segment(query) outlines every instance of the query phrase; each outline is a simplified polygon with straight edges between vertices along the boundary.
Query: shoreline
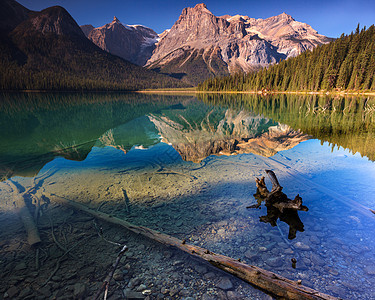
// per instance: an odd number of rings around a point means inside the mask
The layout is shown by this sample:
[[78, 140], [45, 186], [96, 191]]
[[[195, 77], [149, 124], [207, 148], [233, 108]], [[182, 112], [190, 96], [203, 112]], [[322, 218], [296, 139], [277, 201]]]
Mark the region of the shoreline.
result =
[[160, 89], [146, 90], [124, 91], [118, 91], [114, 90], [108, 91], [83, 91], [47, 90], [9, 90], [11, 91], [2, 90], [1, 93], [128, 93], [151, 94], [245, 94], [260, 95], [264, 96], [269, 95], [288, 94], [301, 95], [338, 96], [370, 96], [375, 97], [375, 92], [367, 92], [335, 91], [200, 91], [193, 88], [189, 89]]

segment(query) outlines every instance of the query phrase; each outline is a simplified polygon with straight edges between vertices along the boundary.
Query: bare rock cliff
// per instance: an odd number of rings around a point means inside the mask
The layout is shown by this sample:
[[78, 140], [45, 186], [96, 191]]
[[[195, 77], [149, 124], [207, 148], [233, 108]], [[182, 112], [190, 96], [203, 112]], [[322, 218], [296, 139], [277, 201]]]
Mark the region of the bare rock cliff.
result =
[[319, 34], [307, 24], [296, 21], [290, 16], [285, 13], [265, 19], [256, 19], [241, 15], [217, 17], [208, 10], [205, 4], [199, 4], [192, 8], [185, 8], [176, 22], [171, 29], [163, 34], [146, 66], [152, 69], [178, 77], [195, 84], [211, 76], [223, 75], [240, 71], [246, 72], [260, 68], [297, 55], [307, 50], [330, 41], [331, 39]]
[[155, 43], [157, 42], [158, 36], [152, 29], [139, 25], [126, 25], [122, 23], [115, 17], [112, 22], [101, 27], [96, 28], [90, 27], [92, 25], [83, 25], [81, 28], [89, 39], [95, 44], [106, 51], [123, 58], [135, 64], [143, 66], [150, 57], [155, 47]]

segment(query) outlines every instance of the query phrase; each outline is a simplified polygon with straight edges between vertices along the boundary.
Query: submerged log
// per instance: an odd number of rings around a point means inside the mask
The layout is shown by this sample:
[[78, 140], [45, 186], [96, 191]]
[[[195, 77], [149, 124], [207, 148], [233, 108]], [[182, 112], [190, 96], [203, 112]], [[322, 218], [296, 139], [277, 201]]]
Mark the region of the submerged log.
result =
[[175, 247], [192, 255], [199, 257], [220, 269], [221, 269], [271, 294], [281, 298], [290, 299], [339, 299], [304, 286], [299, 282], [293, 281], [269, 271], [254, 266], [248, 265], [237, 260], [229, 257], [211, 252], [208, 250], [197, 246], [186, 244], [186, 242], [171, 236], [143, 226], [136, 226], [126, 221], [99, 211], [94, 210], [84, 205], [64, 198], [56, 195], [51, 194], [48, 196], [58, 203], [68, 205], [76, 209], [91, 215], [103, 221], [124, 227], [126, 229], [149, 238], [162, 244]]
[[40, 236], [36, 225], [34, 219], [29, 210], [27, 206], [26, 207], [25, 197], [28, 191], [21, 193], [18, 187], [9, 179], [9, 184], [13, 190], [13, 202], [27, 233], [27, 238], [28, 244], [32, 246], [41, 242]]

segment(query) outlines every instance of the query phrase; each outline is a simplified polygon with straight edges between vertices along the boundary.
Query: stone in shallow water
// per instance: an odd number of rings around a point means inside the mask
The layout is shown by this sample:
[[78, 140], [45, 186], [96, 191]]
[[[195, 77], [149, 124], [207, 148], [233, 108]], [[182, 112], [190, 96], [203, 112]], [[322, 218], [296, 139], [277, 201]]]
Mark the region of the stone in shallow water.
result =
[[13, 287], [10, 287], [7, 291], [4, 296], [4, 298], [8, 298], [7, 297], [11, 299], [16, 296], [19, 292], [19, 291], [15, 286], [11, 286]]
[[326, 265], [325, 264], [324, 260], [318, 255], [313, 253], [311, 255], [311, 260], [314, 265], [322, 266]]
[[282, 258], [278, 257], [275, 257], [267, 259], [266, 263], [270, 266], [275, 268], [278, 267], [282, 266], [283, 262]]
[[365, 272], [369, 275], [375, 275], [375, 265], [371, 265], [373, 266], [366, 266], [364, 270], [365, 270]]
[[217, 232], [217, 234], [222, 236], [225, 235], [226, 231], [224, 228], [220, 228]]
[[239, 294], [235, 291], [228, 291], [226, 295], [228, 299], [229, 300], [238, 300], [242, 299], [241, 295]]
[[85, 284], [81, 283], [77, 283], [74, 285], [73, 294], [76, 299], [80, 299], [80, 298], [84, 297], [84, 296], [86, 292], [86, 288]]
[[301, 242], [296, 242], [294, 245], [295, 247], [301, 250], [310, 250], [310, 247], [307, 245]]
[[124, 291], [124, 295], [126, 299], [143, 299], [146, 297], [140, 292], [136, 292], [129, 289], [125, 289]]
[[221, 289], [225, 290], [229, 290], [233, 288], [233, 285], [231, 281], [228, 277], [223, 277], [225, 278], [220, 279], [216, 286], [220, 288]]
[[251, 259], [255, 259], [257, 255], [257, 253], [252, 250], [247, 250], [244, 254], [246, 258]]
[[193, 267], [196, 272], [203, 274], [207, 273], [207, 267], [205, 265], [195, 264], [194, 263]]

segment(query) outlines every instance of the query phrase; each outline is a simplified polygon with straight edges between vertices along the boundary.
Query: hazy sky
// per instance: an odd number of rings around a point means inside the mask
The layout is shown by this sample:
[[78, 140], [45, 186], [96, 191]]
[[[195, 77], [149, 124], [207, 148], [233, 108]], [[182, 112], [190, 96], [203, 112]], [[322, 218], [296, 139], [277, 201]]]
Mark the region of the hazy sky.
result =
[[[375, 24], [375, 0], [317, 0], [313, 1], [297, 0], [224, 0], [208, 0], [204, 2], [212, 13], [217, 16], [228, 14], [232, 15], [239, 14], [255, 18], [267, 18], [284, 12], [290, 15], [297, 21], [307, 23], [320, 33], [330, 37], [338, 37], [343, 33], [348, 34], [356, 28], [359, 22], [361, 27]], [[19, 3], [32, 10], [40, 10], [55, 5], [60, 5], [67, 9], [79, 25], [91, 24], [95, 27], [101, 26], [112, 21], [115, 15], [120, 21], [126, 24], [141, 24], [149, 27], [159, 33], [171, 27], [178, 18], [184, 7], [192, 7], [202, 1], [187, 1], [165, 0], [160, 1], [150, 0], [139, 0], [133, 1], [125, 0], [20, 0]]]

